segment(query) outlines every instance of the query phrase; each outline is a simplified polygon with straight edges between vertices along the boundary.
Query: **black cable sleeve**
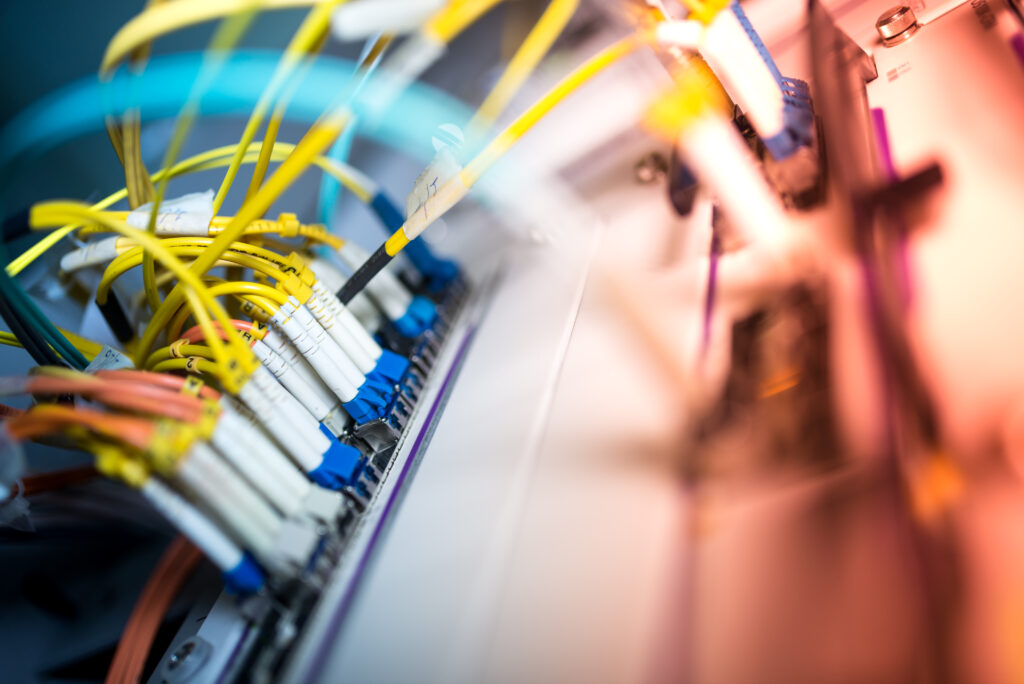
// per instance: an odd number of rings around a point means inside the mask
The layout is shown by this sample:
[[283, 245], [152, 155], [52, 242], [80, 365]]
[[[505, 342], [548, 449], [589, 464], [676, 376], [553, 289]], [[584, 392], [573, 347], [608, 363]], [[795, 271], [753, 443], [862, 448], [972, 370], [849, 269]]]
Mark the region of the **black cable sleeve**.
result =
[[369, 282], [392, 260], [392, 256], [387, 254], [385, 246], [381, 245], [367, 260], [363, 265], [359, 267], [338, 291], [337, 296], [342, 303], [347, 305], [355, 295], [362, 291]]
[[134, 332], [130, 323], [114, 291], [110, 289], [107, 300], [104, 304], [97, 303], [101, 313], [117, 339], [122, 343], [126, 343], [134, 337]]

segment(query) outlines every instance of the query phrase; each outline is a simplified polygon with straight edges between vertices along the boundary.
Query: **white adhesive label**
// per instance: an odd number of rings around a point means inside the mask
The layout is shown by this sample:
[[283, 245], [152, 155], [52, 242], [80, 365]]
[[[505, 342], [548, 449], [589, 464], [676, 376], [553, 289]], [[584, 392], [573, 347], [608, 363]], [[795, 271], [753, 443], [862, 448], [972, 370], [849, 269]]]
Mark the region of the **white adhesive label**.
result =
[[68, 273], [84, 268], [100, 265], [115, 259], [118, 255], [117, 248], [119, 237], [114, 236], [93, 242], [80, 249], [68, 253], [61, 258], [60, 267], [63, 272]]
[[84, 372], [91, 373], [95, 373], [102, 370], [134, 369], [135, 367], [133, 363], [129, 357], [121, 352], [106, 345], [105, 344], [100, 352], [86, 368]]
[[435, 138], [435, 148], [440, 147], [431, 161], [420, 175], [416, 178], [413, 189], [406, 197], [406, 216], [411, 216], [418, 210], [431, 198], [438, 194], [439, 190], [450, 180], [461, 172], [462, 168], [455, 156], [450, 145], [438, 145]]
[[[199, 193], [190, 193], [174, 199], [167, 200], [161, 203], [156, 222], [156, 231], [158, 235], [169, 236], [208, 236], [210, 223], [214, 216], [213, 198], [215, 193], [211, 190]], [[128, 224], [143, 230], [148, 228], [152, 203], [147, 203], [130, 212], [126, 220]]]

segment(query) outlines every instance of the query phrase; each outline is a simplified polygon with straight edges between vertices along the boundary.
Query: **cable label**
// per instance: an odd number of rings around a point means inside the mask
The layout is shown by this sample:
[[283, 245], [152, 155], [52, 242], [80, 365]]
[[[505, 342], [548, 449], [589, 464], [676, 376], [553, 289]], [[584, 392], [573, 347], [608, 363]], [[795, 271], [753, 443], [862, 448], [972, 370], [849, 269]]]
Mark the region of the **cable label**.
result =
[[[177, 198], [163, 201], [156, 219], [156, 234], [163, 236], [208, 236], [210, 223], [214, 217], [213, 190], [200, 193], [190, 193]], [[147, 203], [137, 208], [128, 214], [126, 222], [130, 225], [143, 230], [148, 228], [152, 203]]]

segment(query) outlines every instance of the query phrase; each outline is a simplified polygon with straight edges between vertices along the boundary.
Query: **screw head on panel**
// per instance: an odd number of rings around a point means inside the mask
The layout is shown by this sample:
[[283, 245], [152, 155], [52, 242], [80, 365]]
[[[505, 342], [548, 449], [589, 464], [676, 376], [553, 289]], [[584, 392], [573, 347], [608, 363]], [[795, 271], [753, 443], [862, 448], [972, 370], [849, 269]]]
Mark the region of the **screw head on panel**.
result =
[[884, 45], [888, 47], [894, 46], [904, 42], [914, 35], [920, 28], [913, 10], [907, 6], [896, 6], [887, 10], [880, 15], [876, 23], [876, 29]]

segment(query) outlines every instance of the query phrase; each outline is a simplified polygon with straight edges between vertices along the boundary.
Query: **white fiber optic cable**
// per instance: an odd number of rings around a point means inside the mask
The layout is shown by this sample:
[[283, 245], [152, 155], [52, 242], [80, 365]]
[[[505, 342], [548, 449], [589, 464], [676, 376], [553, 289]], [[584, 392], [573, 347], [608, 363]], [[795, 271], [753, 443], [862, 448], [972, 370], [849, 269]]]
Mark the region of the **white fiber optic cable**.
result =
[[374, 361], [347, 328], [335, 322], [334, 317], [328, 309], [315, 289], [314, 289], [305, 305], [320, 325], [334, 341], [348, 356], [363, 375], [372, 371], [375, 365]]
[[292, 298], [281, 306], [269, 320], [295, 347], [299, 354], [307, 361], [316, 373], [344, 404], [357, 396], [357, 388], [345, 378], [342, 372], [316, 345], [304, 326], [293, 317], [297, 301]]
[[296, 466], [263, 432], [232, 411], [222, 411], [210, 442], [219, 450], [236, 449], [240, 455], [244, 455], [248, 458], [261, 460], [272, 474], [278, 486], [288, 492], [292, 497], [301, 500], [308, 494], [311, 484], [305, 476]]
[[271, 372], [290, 394], [296, 398], [309, 412], [318, 421], [322, 421], [338, 404], [337, 400], [329, 407], [292, 366], [266, 344], [258, 339], [250, 346], [259, 361]]
[[140, 489], [146, 500], [196, 546], [200, 549], [213, 564], [223, 571], [229, 571], [237, 566], [244, 556], [243, 550], [216, 525], [195, 507], [156, 477], [149, 477]]
[[313, 392], [317, 395], [321, 402], [328, 405], [337, 403], [338, 399], [296, 349], [281, 333], [272, 328], [267, 328], [261, 341], [282, 358], [307, 384]]
[[304, 327], [320, 350], [340, 369], [347, 380], [358, 389], [365, 381], [365, 374], [358, 369], [352, 360], [319, 323], [308, 309], [304, 305], [300, 305], [295, 308], [293, 316]]
[[259, 422], [304, 472], [308, 472], [320, 466], [321, 453], [312, 448], [303, 440], [296, 439], [294, 427], [283, 413], [279, 412], [255, 382], [251, 380], [241, 388], [238, 396]]
[[204, 505], [228, 525], [243, 546], [262, 556], [270, 550], [273, 538], [280, 526], [281, 520], [240, 478], [223, 464], [218, 468], [216, 464], [219, 457], [205, 444], [197, 441], [179, 463], [175, 475], [186, 488], [195, 494]]

